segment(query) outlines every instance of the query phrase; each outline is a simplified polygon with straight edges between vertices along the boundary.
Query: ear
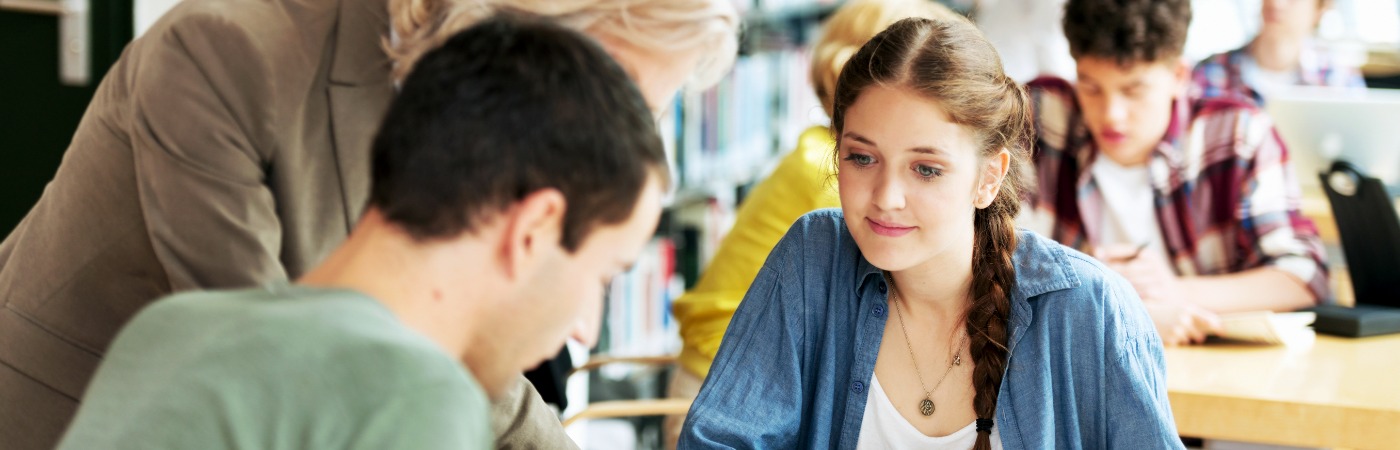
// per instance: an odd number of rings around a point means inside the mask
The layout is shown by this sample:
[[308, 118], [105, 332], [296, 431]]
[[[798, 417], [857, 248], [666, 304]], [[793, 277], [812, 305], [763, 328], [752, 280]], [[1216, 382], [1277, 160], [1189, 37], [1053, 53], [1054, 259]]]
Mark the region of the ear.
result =
[[561, 243], [564, 217], [566, 209], [566, 201], [562, 193], [555, 189], [543, 189], [529, 194], [504, 212], [504, 237], [500, 247], [500, 258], [506, 276], [513, 280], [521, 279], [539, 268], [551, 251], [558, 250]]
[[1184, 89], [1188, 87], [1192, 81], [1192, 66], [1185, 58], [1181, 58], [1176, 65], [1174, 73], [1177, 85], [1180, 89]]
[[991, 205], [998, 195], [1003, 181], [1010, 167], [1010, 151], [1003, 149], [996, 154], [985, 159], [986, 164], [977, 188], [974, 206], [980, 210]]

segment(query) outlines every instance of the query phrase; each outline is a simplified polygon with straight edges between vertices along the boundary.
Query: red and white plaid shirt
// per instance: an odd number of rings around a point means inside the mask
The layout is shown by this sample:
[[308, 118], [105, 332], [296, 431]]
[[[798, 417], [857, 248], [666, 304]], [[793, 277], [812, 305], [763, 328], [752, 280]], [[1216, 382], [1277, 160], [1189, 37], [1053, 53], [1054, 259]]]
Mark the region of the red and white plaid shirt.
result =
[[[1313, 223], [1300, 213], [1300, 190], [1286, 150], [1269, 117], [1247, 100], [1239, 98], [1197, 99], [1183, 93], [1173, 103], [1172, 122], [1148, 162], [1157, 219], [1168, 255], [1179, 276], [1229, 274], [1260, 267], [1275, 267], [1305, 282], [1319, 301], [1329, 298], [1325, 252]], [[1034, 105], [1036, 142], [1033, 152], [1038, 190], [1030, 193], [1023, 221], [1032, 229], [1048, 230], [1053, 239], [1087, 253], [1097, 245], [1105, 212], [1104, 199], [1090, 171], [1098, 150], [1084, 121], [1071, 83], [1057, 78], [1039, 78], [1028, 85]]]

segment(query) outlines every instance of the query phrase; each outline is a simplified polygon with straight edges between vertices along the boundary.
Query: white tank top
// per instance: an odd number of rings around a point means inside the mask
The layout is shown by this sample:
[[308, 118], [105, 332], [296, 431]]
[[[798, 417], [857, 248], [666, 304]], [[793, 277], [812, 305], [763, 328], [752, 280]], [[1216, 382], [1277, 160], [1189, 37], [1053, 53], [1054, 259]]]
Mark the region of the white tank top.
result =
[[[975, 422], [947, 436], [935, 437], [926, 436], [905, 419], [894, 406], [880, 384], [877, 377], [873, 375], [856, 448], [862, 450], [907, 449], [945, 449], [968, 450], [972, 448], [977, 438]], [[994, 424], [990, 434], [992, 450], [1001, 450], [1002, 446], [997, 428]]]

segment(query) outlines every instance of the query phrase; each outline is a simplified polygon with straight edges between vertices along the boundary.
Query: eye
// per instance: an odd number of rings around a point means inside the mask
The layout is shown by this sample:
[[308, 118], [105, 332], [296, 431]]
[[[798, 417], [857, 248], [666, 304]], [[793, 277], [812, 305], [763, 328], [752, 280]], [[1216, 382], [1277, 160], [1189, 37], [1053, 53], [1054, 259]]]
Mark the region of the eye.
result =
[[937, 168], [931, 166], [919, 164], [914, 166], [914, 170], [923, 178], [928, 179], [934, 178], [942, 175], [943, 171]]
[[868, 155], [855, 153], [851, 153], [846, 157], [842, 159], [849, 161], [860, 167], [865, 167], [874, 163], [874, 158]]

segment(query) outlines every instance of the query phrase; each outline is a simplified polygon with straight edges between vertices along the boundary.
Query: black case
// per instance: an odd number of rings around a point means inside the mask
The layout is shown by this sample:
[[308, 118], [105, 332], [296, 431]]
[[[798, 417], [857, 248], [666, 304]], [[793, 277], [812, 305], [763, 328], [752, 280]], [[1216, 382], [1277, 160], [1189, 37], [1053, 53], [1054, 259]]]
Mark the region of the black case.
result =
[[1400, 220], [1382, 181], [1366, 176], [1358, 168], [1344, 161], [1333, 162], [1329, 171], [1319, 174], [1330, 203], [1338, 228], [1354, 290], [1356, 306], [1351, 308], [1333, 305], [1324, 305], [1306, 309], [1318, 313], [1314, 328], [1317, 332], [1350, 337], [1359, 337], [1400, 332]]

